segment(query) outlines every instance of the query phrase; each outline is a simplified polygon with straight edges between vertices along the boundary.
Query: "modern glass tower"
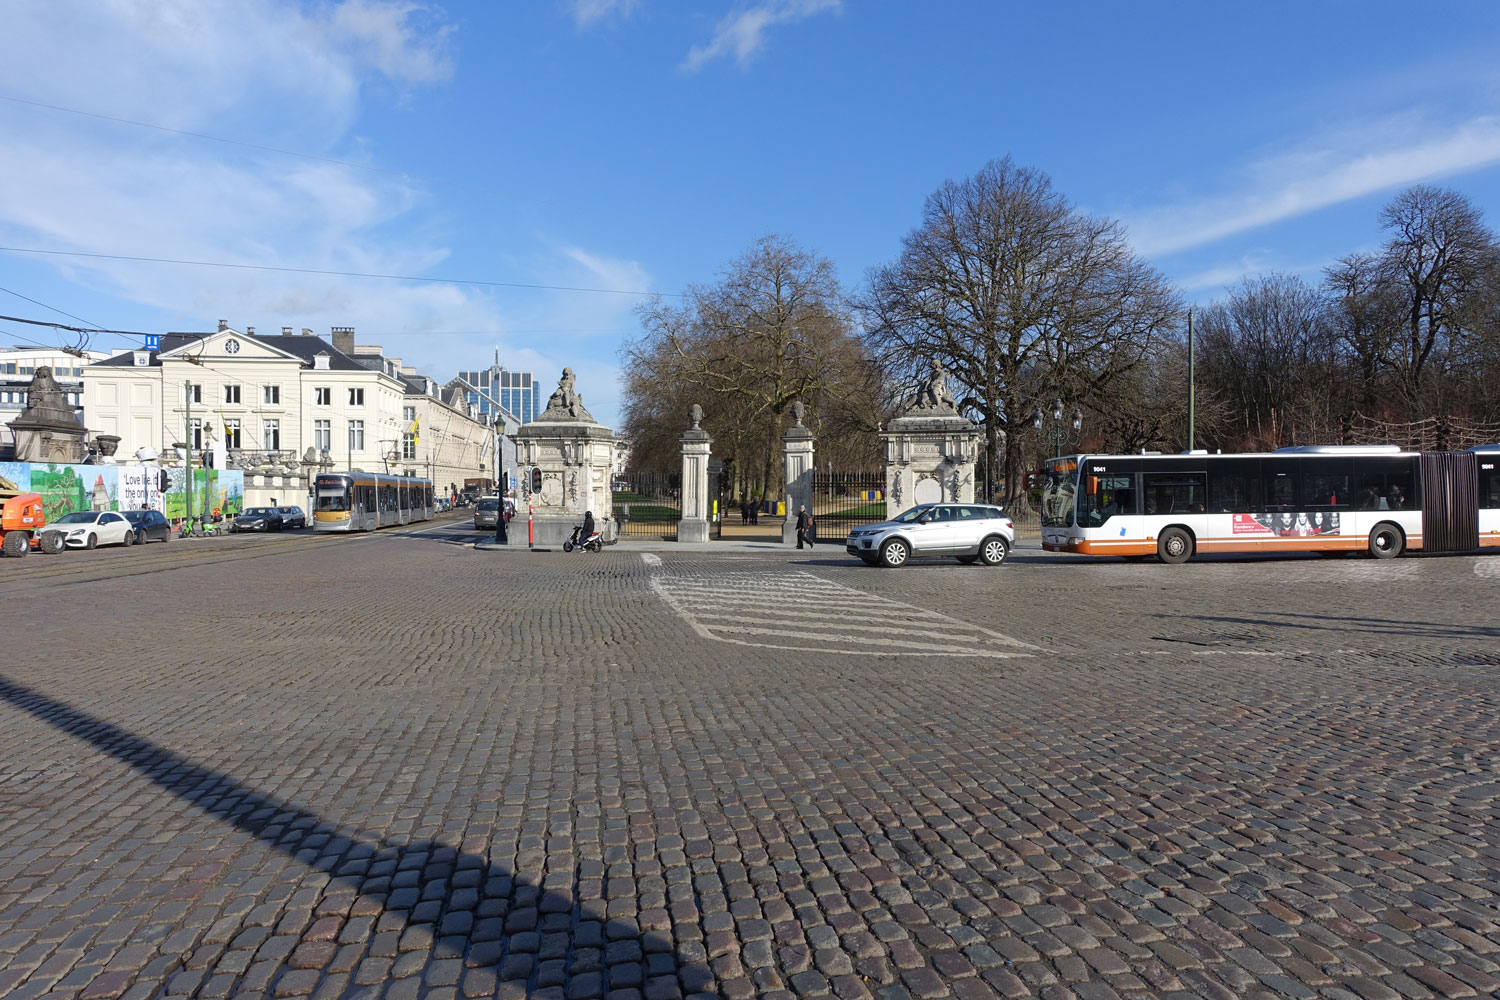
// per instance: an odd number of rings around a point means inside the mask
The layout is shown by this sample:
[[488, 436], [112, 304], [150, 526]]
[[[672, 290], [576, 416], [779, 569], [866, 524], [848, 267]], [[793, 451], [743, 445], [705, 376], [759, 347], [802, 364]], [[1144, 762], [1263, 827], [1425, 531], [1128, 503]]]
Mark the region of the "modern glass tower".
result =
[[541, 409], [540, 386], [532, 372], [513, 372], [496, 365], [486, 369], [461, 371], [456, 374], [473, 388], [467, 392], [468, 400], [481, 414], [489, 415], [497, 403], [504, 410], [519, 417], [522, 423], [533, 421]]

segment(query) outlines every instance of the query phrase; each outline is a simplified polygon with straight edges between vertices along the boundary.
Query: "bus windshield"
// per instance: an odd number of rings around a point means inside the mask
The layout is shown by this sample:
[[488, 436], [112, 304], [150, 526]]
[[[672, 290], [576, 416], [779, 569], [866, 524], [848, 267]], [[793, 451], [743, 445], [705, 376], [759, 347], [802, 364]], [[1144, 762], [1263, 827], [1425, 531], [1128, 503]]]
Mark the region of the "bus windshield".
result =
[[1042, 526], [1072, 526], [1073, 522], [1077, 481], [1077, 463], [1072, 460], [1048, 462], [1047, 474], [1041, 489], [1040, 520]]

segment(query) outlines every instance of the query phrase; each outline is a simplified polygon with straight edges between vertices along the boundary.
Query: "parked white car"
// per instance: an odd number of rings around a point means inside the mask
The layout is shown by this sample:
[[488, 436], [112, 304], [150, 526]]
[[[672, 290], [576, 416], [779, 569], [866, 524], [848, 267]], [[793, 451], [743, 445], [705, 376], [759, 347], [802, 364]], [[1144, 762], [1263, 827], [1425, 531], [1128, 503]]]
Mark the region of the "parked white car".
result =
[[130, 522], [122, 515], [111, 511], [80, 511], [67, 514], [47, 525], [43, 532], [56, 532], [63, 535], [66, 547], [91, 549], [99, 545], [132, 545], [135, 540], [135, 531]]
[[988, 565], [999, 565], [1005, 561], [1014, 542], [1014, 523], [1001, 507], [979, 504], [943, 504], [919, 504], [891, 520], [855, 529], [846, 538], [846, 550], [869, 564], [895, 568], [904, 565], [913, 557], [951, 556], [966, 564], [981, 560]]

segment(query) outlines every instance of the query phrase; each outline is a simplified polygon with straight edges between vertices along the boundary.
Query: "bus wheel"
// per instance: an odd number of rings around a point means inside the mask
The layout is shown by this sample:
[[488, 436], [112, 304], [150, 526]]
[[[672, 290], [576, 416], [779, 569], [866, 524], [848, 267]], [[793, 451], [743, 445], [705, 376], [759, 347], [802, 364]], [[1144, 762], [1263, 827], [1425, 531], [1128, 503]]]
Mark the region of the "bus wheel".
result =
[[1177, 564], [1187, 561], [1193, 551], [1192, 539], [1182, 528], [1170, 527], [1163, 531], [1158, 540], [1158, 558], [1162, 563]]
[[1398, 527], [1388, 522], [1383, 522], [1375, 527], [1370, 534], [1368, 547], [1371, 556], [1378, 559], [1386, 559], [1398, 557], [1404, 551], [1404, 538]]

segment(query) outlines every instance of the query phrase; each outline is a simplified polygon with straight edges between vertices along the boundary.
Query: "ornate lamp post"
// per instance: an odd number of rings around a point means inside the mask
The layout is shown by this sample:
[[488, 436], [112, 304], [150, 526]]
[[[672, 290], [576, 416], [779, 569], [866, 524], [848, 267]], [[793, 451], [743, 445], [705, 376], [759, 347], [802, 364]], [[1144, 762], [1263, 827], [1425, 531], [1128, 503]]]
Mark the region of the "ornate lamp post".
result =
[[[1075, 406], [1069, 416], [1070, 431], [1064, 424], [1064, 402], [1060, 399], [1056, 399], [1052, 408], [1052, 425], [1045, 430], [1044, 437], [1054, 451], [1054, 457], [1060, 457], [1063, 444], [1076, 444], [1080, 440], [1083, 417], [1081, 409]], [[1039, 431], [1043, 430], [1044, 416], [1039, 406], [1034, 406], [1030, 416], [1033, 426]]]
[[508, 483], [502, 480], [505, 472], [500, 459], [501, 441], [505, 432], [505, 423], [503, 418], [497, 418], [494, 425], [495, 433], [495, 458], [494, 462], [497, 486], [498, 506], [496, 517], [495, 544], [508, 545], [508, 531], [506, 523], [506, 491]]

